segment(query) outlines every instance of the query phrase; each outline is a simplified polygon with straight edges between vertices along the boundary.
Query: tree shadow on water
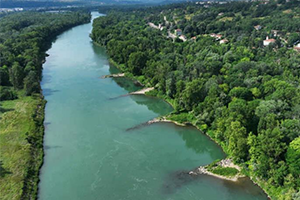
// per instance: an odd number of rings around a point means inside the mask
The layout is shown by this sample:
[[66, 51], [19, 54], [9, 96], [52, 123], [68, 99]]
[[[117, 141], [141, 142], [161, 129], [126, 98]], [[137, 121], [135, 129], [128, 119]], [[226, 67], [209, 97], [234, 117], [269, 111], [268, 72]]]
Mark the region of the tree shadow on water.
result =
[[44, 88], [43, 91], [43, 95], [46, 96], [51, 96], [53, 93], [58, 92], [60, 91], [58, 90], [53, 90], [48, 88]]
[[2, 179], [5, 175], [9, 174], [13, 174], [11, 172], [6, 170], [6, 169], [3, 168], [3, 163], [4, 162], [0, 161], [0, 176]]

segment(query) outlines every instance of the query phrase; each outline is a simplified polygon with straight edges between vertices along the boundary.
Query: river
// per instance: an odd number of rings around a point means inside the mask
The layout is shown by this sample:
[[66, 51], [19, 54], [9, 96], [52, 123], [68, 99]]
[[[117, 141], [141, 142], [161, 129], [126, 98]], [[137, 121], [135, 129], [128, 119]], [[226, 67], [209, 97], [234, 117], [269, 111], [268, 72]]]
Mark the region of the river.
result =
[[[136, 126], [156, 117], [169, 113], [173, 109], [162, 100], [141, 95], [121, 97], [120, 96], [139, 89], [132, 81], [125, 78], [109, 79], [100, 79], [101, 76], [115, 72], [117, 69], [110, 67], [104, 49], [93, 44], [89, 36], [92, 27], [91, 23], [75, 27], [65, 32], [58, 37], [48, 52], [49, 56], [44, 65], [42, 85], [43, 93], [47, 102], [45, 113], [45, 125], [44, 148], [45, 152], [44, 163], [40, 173], [39, 194], [39, 200], [157, 200], [201, 199], [206, 200], [230, 199], [247, 200], [266, 200], [266, 196], [259, 188], [251, 183], [248, 179], [235, 183], [207, 176], [189, 176], [186, 172], [200, 165], [206, 165], [217, 159], [225, 158], [224, 154], [218, 146], [206, 136], [194, 128], [190, 127], [181, 127], [168, 123], [158, 123], [146, 126]], [[101, 15], [93, 12], [93, 18]]]

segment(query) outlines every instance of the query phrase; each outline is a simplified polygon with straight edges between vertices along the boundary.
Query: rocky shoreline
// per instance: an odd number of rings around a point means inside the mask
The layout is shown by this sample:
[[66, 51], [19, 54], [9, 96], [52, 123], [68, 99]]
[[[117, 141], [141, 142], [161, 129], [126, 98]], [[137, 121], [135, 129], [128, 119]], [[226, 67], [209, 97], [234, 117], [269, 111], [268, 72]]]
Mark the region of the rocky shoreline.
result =
[[202, 166], [201, 166], [197, 168], [196, 169], [189, 172], [189, 175], [199, 175], [204, 174], [216, 177], [217, 178], [235, 182], [238, 181], [239, 178], [245, 177], [244, 175], [240, 174], [240, 170], [241, 170], [239, 166], [234, 164], [231, 159], [224, 159], [220, 161], [215, 165], [225, 168], [229, 167], [232, 168], [237, 169], [239, 172], [234, 176], [225, 176], [217, 174], [214, 173], [208, 170], [208, 166], [210, 165]]
[[154, 87], [150, 87], [152, 88], [145, 88], [141, 90], [129, 93], [129, 95], [143, 95], [148, 92], [154, 89]]
[[119, 74], [114, 74], [104, 75], [99, 78], [103, 79], [108, 78], [113, 78], [124, 77], [125, 75], [125, 73], [117, 73]]
[[179, 126], [186, 126], [186, 124], [181, 123], [167, 119], [166, 117], [162, 117], [158, 118], [154, 118], [154, 119], [147, 122], [149, 124], [157, 123], [162, 122], [173, 123]]
[[[241, 178], [246, 177], [246, 176], [239, 173], [236, 176], [232, 177], [228, 177], [213, 173], [207, 170], [208, 165], [206, 166], [200, 166], [197, 168], [188, 172], [189, 175], [193, 175], [193, 176], [202, 174], [212, 176], [221, 179], [236, 182]], [[161, 117], [152, 119], [145, 123], [150, 124], [162, 122], [173, 123], [179, 126], [187, 126], [187, 124], [176, 122], [178, 121], [169, 120], [165, 116]], [[146, 93], [152, 90], [154, 90], [154, 87], [150, 88], [145, 88], [141, 90], [134, 92], [128, 93], [128, 95], [133, 95], [137, 94], [138, 95], [146, 95]], [[125, 73], [121, 73], [119, 74], [114, 74], [102, 76], [101, 78], [121, 77], [125, 77]], [[271, 198], [264, 188], [261, 187], [262, 186], [255, 181], [254, 181], [252, 177], [249, 177], [250, 179], [254, 184], [259, 186], [264, 192], [268, 197], [268, 199], [272, 199]], [[232, 160], [227, 167], [231, 167], [236, 168], [240, 173], [241, 168], [237, 165], [233, 164]], [[231, 159], [224, 159], [220, 161], [224, 164]], [[207, 134], [206, 134], [209, 138], [215, 142], [217, 142]], [[164, 100], [172, 106], [174, 106], [168, 102], [164, 98]], [[201, 131], [197, 126], [193, 125], [195, 127], [200, 131]], [[225, 164], [224, 167], [226, 166]]]

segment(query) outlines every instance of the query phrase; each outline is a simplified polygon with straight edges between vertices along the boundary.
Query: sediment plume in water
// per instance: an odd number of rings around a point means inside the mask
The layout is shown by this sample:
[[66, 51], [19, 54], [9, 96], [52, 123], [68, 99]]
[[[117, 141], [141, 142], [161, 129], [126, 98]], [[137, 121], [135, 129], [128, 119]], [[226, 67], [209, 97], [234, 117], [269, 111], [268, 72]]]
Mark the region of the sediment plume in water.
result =
[[153, 119], [151, 120], [150, 120], [146, 122], [144, 122], [142, 123], [127, 129], [126, 130], [126, 131], [130, 131], [144, 127], [152, 124], [155, 123], [159, 122], [159, 120], [157, 119]]
[[138, 129], [146, 126], [151, 125], [147, 122], [149, 121], [142, 123], [127, 129], [126, 130], [126, 131], [130, 131]]
[[129, 95], [131, 94], [124, 94], [126, 95], [121, 95], [116, 97], [112, 97], [108, 99], [110, 100], [120, 99], [119, 98], [130, 96]]
[[170, 194], [174, 193], [183, 186], [195, 180], [200, 177], [194, 176], [189, 174], [188, 171], [180, 170], [181, 171], [176, 171], [171, 173], [167, 176], [163, 185], [162, 186], [162, 192], [165, 194]]

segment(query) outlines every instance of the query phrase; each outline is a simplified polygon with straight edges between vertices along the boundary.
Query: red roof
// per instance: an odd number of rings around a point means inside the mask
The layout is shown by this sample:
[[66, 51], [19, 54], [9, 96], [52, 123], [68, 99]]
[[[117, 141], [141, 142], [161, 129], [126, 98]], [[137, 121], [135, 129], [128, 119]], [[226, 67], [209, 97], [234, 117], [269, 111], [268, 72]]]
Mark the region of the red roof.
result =
[[265, 40], [263, 41], [270, 42], [275, 42], [277, 40], [273, 39], [267, 39], [269, 40]]
[[300, 51], [300, 47], [296, 47], [298, 46], [294, 47], [295, 50]]

